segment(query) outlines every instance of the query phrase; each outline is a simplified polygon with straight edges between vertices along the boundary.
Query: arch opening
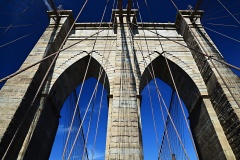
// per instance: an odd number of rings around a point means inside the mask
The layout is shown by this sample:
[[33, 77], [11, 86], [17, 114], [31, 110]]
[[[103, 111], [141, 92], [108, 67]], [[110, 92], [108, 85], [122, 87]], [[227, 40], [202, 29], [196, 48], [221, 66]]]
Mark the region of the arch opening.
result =
[[[167, 60], [169, 65], [178, 91], [181, 98], [185, 104], [189, 112], [191, 110], [197, 102], [200, 97], [201, 99], [201, 94], [198, 87], [196, 85], [191, 76], [193, 76], [187, 73], [178, 65], [172, 61], [168, 59]], [[159, 78], [167, 84], [172, 88], [174, 88], [173, 82], [165, 59], [162, 55], [160, 55], [152, 61], [147, 67], [144, 72], [143, 71], [142, 77], [140, 82], [139, 93], [141, 93], [145, 86], [154, 78], [153, 75], [154, 73], [155, 77], [155, 78]], [[192, 69], [188, 66], [186, 66], [183, 62], [183, 66], [186, 67], [185, 70], [188, 69], [191, 73]], [[185, 93], [193, 93], [190, 95]], [[160, 54], [159, 52], [156, 53]], [[201, 78], [200, 76], [199, 79]]]
[[[107, 97], [107, 92], [100, 83], [99, 86], [94, 97], [91, 102], [91, 97], [94, 92], [95, 85], [97, 84], [97, 79], [91, 77], [85, 81], [82, 92], [82, 96], [78, 105], [77, 114], [75, 115], [71, 131], [70, 132], [70, 127], [74, 111], [82, 84], [79, 85], [68, 97], [64, 103], [60, 114], [61, 116], [58, 128], [49, 160], [61, 159], [63, 155], [65, 144], [66, 146], [66, 150], [64, 154], [66, 160], [74, 141], [74, 139], [81, 124], [82, 121], [83, 123], [78, 138], [71, 154], [72, 159], [90, 159], [104, 159], [105, 153], [105, 148], [107, 125], [108, 106]], [[68, 134], [69, 131], [69, 139], [67, 145], [66, 144], [66, 141]], [[84, 122], [83, 122], [83, 118], [86, 111], [87, 113]], [[87, 112], [87, 110], [89, 104], [89, 108]], [[91, 127], [88, 129], [89, 125]], [[96, 140], [94, 139], [96, 135]]]
[[[107, 74], [99, 62], [92, 57], [90, 58], [90, 56], [85, 56], [73, 64], [64, 71], [55, 82], [53, 86], [52, 86], [49, 94], [55, 103], [57, 107], [61, 107], [67, 97], [77, 86], [83, 82], [85, 73], [87, 71], [86, 75], [85, 80], [91, 77], [98, 79], [101, 84], [103, 84], [108, 94], [110, 93], [110, 86]], [[99, 76], [99, 72], [100, 74], [101, 72], [100, 77]], [[89, 59], [90, 59], [90, 63], [89, 64]], [[58, 108], [59, 110], [62, 108]]]
[[[144, 159], [173, 159], [173, 155], [177, 159], [187, 159], [187, 157], [192, 160], [197, 159], [196, 152], [194, 151], [194, 147], [191, 140], [190, 135], [187, 128], [187, 123], [189, 126], [189, 119], [186, 123], [175, 91], [168, 85], [164, 82], [158, 78], [152, 80], [146, 85], [141, 93], [142, 96], [141, 111], [142, 135], [143, 143]], [[182, 102], [185, 115], [188, 117], [188, 112], [183, 102]], [[156, 84], [159, 89], [161, 93], [162, 99], [160, 98], [158, 93], [156, 89]], [[172, 120], [169, 119], [170, 115]], [[177, 133], [179, 136], [178, 138]]]
[[[194, 142], [190, 143], [193, 150], [193, 144], [196, 144], [196, 149], [198, 153], [200, 159], [202, 154], [204, 149], [198, 147], [202, 135], [197, 134], [201, 129], [202, 126], [199, 127], [200, 123], [200, 117], [203, 112], [205, 112], [205, 105], [203, 101], [203, 97], [201, 94], [198, 84], [196, 80], [202, 78], [200, 77], [196, 78], [196, 74], [192, 74], [193, 70], [183, 62], [177, 60], [173, 62], [174, 58], [169, 53], [167, 60], [175, 82], [177, 89], [179, 95], [183, 104], [185, 113], [187, 115], [189, 127], [191, 131], [190, 135], [185, 126], [185, 132], [184, 136], [188, 134], [189, 139], [191, 133], [193, 138]], [[175, 91], [173, 82], [165, 59], [159, 52], [159, 56], [150, 63], [143, 73], [141, 78], [139, 91], [143, 96], [143, 103], [144, 101], [144, 93], [147, 89], [145, 88], [149, 87], [152, 88], [151, 84], [156, 80], [162, 85], [165, 84], [165, 88], [161, 91], [166, 92], [165, 90], [174, 90]], [[167, 108], [170, 106], [169, 97], [168, 95], [168, 103], [166, 103]], [[144, 132], [144, 123], [143, 125], [143, 139], [145, 134]], [[156, 104], [155, 105], [163, 107], [163, 104]], [[162, 115], [156, 115], [153, 117], [157, 117], [162, 117]], [[163, 134], [164, 131], [159, 131], [158, 130], [159, 134]], [[203, 122], [208, 120], [208, 116], [205, 120], [204, 116]], [[164, 116], [167, 117], [166, 110], [165, 111]], [[150, 91], [156, 90], [156, 87]], [[161, 118], [162, 119], [157, 121], [165, 121]], [[188, 70], [187, 74], [184, 70]], [[147, 106], [150, 105], [149, 101]], [[156, 103], [156, 97], [154, 102]], [[142, 106], [142, 110], [145, 108]], [[155, 112], [161, 114], [163, 113]], [[158, 126], [164, 125], [162, 124]], [[143, 144], [144, 146], [144, 139]], [[156, 139], [155, 142], [156, 145]]]
[[[25, 153], [25, 157], [32, 159], [38, 157], [38, 159], [48, 159], [50, 155], [59, 124], [59, 119], [61, 116], [60, 111], [64, 110], [63, 105], [68, 96], [76, 89], [76, 92], [79, 92], [79, 87], [83, 82], [87, 84], [91, 83], [91, 86], [95, 87], [99, 78], [98, 88], [96, 94], [97, 95], [101, 93], [104, 87], [104, 104], [106, 107], [107, 99], [106, 101], [107, 95], [110, 90], [108, 78], [105, 71], [97, 60], [89, 56], [85, 56], [61, 71], [60, 75], [59, 73], [54, 71], [51, 78], [51, 81], [54, 81], [52, 87], [50, 82], [45, 88], [45, 90], [49, 90], [42, 102], [40, 113], [36, 126], [34, 129], [32, 136]], [[86, 96], [90, 95], [82, 92], [81, 99], [86, 102]], [[89, 89], [88, 85], [83, 85], [86, 90]], [[83, 122], [83, 132], [85, 129], [85, 125]], [[84, 82], [84, 77], [86, 70], [87, 72]], [[100, 70], [102, 73], [99, 79]], [[38, 148], [34, 147], [34, 146], [38, 145]], [[79, 105], [85, 105], [80, 103]], [[54, 78], [58, 75], [56, 79]], [[84, 110], [84, 107], [81, 108]], [[101, 91], [99, 90], [101, 87]]]

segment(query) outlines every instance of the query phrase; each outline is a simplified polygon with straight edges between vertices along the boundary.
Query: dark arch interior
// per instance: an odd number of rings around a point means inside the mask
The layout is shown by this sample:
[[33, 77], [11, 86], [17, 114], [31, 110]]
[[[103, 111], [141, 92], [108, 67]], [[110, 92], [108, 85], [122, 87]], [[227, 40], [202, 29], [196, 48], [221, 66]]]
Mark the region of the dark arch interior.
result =
[[[50, 92], [50, 97], [51, 97], [58, 108], [59, 110], [62, 108], [60, 108], [63, 104], [68, 95], [81, 83], [83, 82], [84, 76], [87, 69], [88, 62], [90, 58], [90, 56], [86, 56], [75, 63], [65, 70], [56, 81], [52, 88]], [[90, 63], [88, 69], [85, 81], [86, 80], [91, 77], [98, 79], [99, 74], [101, 69], [103, 71], [99, 80], [101, 84], [105, 84], [104, 85], [104, 87], [109, 95], [110, 89], [108, 78], [106, 74], [106, 73], [98, 62], [98, 61], [91, 57]], [[105, 79], [105, 83], [104, 83], [104, 79]]]
[[[199, 91], [196, 85], [187, 73], [177, 65], [171, 61], [167, 60], [171, 70], [178, 91], [181, 98], [185, 104], [188, 110], [189, 112], [193, 106], [194, 107], [198, 100], [201, 96]], [[166, 61], [164, 57], [160, 55], [154, 60], [148, 66], [145, 70], [142, 76], [145, 78], [141, 78], [139, 92], [141, 93], [144, 88], [153, 78], [151, 74], [154, 73], [155, 77], [160, 79], [167, 83], [171, 88], [175, 88], [174, 87]]]
[[[39, 119], [32, 135], [31, 140], [25, 154], [27, 159], [42, 159], [48, 159], [50, 155], [52, 147], [56, 133], [59, 123], [60, 113], [62, 107], [66, 99], [69, 95], [77, 86], [83, 82], [85, 71], [86, 73], [88, 63], [91, 56], [86, 56], [73, 64], [64, 71], [59, 77], [54, 84], [50, 92], [44, 99], [44, 103], [43, 103]], [[99, 73], [102, 68], [100, 64], [93, 58], [91, 57], [88, 70], [86, 77], [86, 80], [91, 77], [98, 79]], [[104, 87], [108, 94], [110, 90], [108, 78], [105, 71], [103, 70], [102, 74], [99, 80], [101, 84], [105, 84]]]
[[[199, 134], [199, 132], [205, 130], [204, 126], [203, 124], [208, 121], [208, 114], [206, 114], [206, 105], [203, 102], [203, 98], [200, 93], [198, 88], [189, 75], [179, 66], [173, 62], [169, 60], [167, 60], [169, 65], [176, 84], [179, 95], [184, 103], [188, 111], [189, 115], [188, 119], [190, 120], [190, 127], [196, 147], [200, 160], [205, 151], [205, 147], [204, 149], [200, 147], [199, 148], [201, 141], [202, 135]], [[143, 77], [140, 82], [140, 86], [139, 90], [141, 94], [144, 88], [153, 78], [151, 75], [153, 73], [155, 74], [155, 78], [159, 78], [167, 84], [172, 88], [174, 88], [174, 87], [165, 58], [163, 56], [159, 55], [159, 56], [151, 62], [145, 70], [142, 76]], [[204, 118], [203, 116], [205, 113], [206, 115]]]
[[[92, 100], [90, 100], [94, 92], [95, 87], [98, 82], [96, 78], [91, 77], [85, 81], [84, 84], [81, 84], [69, 95], [64, 103], [60, 113], [61, 117], [59, 120], [59, 125], [49, 159], [51, 160], [62, 159], [63, 149], [66, 144], [66, 138], [69, 133], [69, 138], [66, 149], [64, 153], [64, 159], [66, 159], [70, 152], [70, 147], [72, 146], [80, 125], [83, 122], [80, 133], [77, 140], [70, 158], [77, 159], [86, 159], [94, 157], [94, 159], [98, 157], [102, 159], [104, 156], [106, 144], [107, 119], [108, 115], [108, 109], [107, 92], [100, 83], [97, 89]], [[74, 117], [71, 133], [69, 130], [76, 104], [81, 88], [82, 88], [82, 93], [79, 100], [78, 104], [77, 113]], [[83, 150], [85, 141], [86, 143], [87, 150]], [[83, 119], [85, 113], [87, 113], [85, 118]], [[86, 110], [89, 105], [88, 111]], [[89, 124], [90, 128], [88, 129]]]
[[[145, 159], [169, 159], [171, 154], [175, 154], [175, 159], [186, 159], [183, 149], [177, 136], [176, 131], [180, 136], [187, 153], [189, 159], [193, 160], [197, 159], [191, 139], [189, 131], [187, 129], [187, 125], [178, 99], [176, 94], [169, 85], [164, 82], [158, 78], [156, 78], [149, 82], [146, 86], [141, 93], [142, 97], [141, 106], [141, 114], [142, 134], [143, 150]], [[161, 98], [159, 100], [158, 94], [156, 90], [156, 84], [160, 91], [164, 101], [164, 104]], [[184, 112], [187, 118], [188, 116], [187, 110], [184, 103], [182, 102]], [[170, 114], [173, 122], [172, 124], [166, 111], [166, 107]], [[167, 129], [167, 135], [166, 137], [165, 126]], [[173, 124], [175, 125], [176, 129], [173, 128]], [[170, 144], [171, 149], [168, 148]]]

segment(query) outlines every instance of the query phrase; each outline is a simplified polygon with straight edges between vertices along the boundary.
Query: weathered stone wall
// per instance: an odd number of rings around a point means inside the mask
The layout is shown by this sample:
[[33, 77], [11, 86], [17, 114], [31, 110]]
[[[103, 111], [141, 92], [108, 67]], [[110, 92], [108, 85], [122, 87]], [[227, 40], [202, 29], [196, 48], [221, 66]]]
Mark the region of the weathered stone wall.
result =
[[221, 63], [211, 59], [205, 57], [196, 51], [199, 51], [209, 56], [216, 58], [216, 59], [224, 61], [222, 56], [210, 38], [207, 34], [200, 22], [200, 17], [204, 12], [198, 12], [196, 16], [198, 17], [194, 24], [190, 21], [190, 12], [182, 11], [181, 12], [184, 16], [178, 15], [178, 20], [181, 19], [178, 24], [180, 28], [181, 33], [189, 47], [193, 48], [192, 53], [195, 61], [206, 85], [209, 95], [212, 104], [223, 129], [230, 145], [237, 159], [240, 159], [240, 133], [240, 122], [239, 120], [240, 116], [239, 112], [240, 96], [240, 88], [239, 86], [240, 82], [239, 77], [232, 72], [229, 67]]
[[[16, 159], [16, 158], [24, 140], [34, 116], [36, 111], [38, 108], [41, 95], [39, 95], [34, 103], [33, 102], [34, 97], [45, 74], [52, 60], [53, 59], [49, 59], [35, 66], [7, 81], [1, 90], [0, 95], [0, 119], [0, 158], [5, 157], [5, 159]], [[39, 41], [33, 49], [23, 64], [20, 69], [22, 69], [40, 60], [45, 56], [55, 52], [59, 47], [61, 42], [66, 35], [66, 30], [68, 30], [73, 20], [66, 17], [69, 16], [70, 12], [64, 12], [62, 18], [57, 26], [56, 22], [52, 19], [48, 27], [41, 37]]]
[[140, 107], [140, 102], [138, 98], [137, 93], [136, 84], [139, 84], [140, 74], [136, 67], [136, 63], [134, 61], [135, 54], [133, 46], [132, 38], [127, 21], [126, 16], [123, 17], [123, 23], [120, 23], [118, 15], [117, 18], [117, 34], [116, 32], [117, 40], [115, 48], [117, 54], [113, 55], [115, 63], [114, 68], [115, 69], [113, 82], [111, 83], [112, 89], [112, 96], [110, 100], [108, 116], [109, 117], [108, 124], [108, 132], [106, 150], [106, 155], [105, 159], [113, 160], [114, 159], [143, 159], [141, 135], [141, 132], [139, 132], [140, 124], [140, 117], [139, 113]]
[[[154, 59], [148, 66], [143, 73], [140, 86], [140, 92], [146, 84], [153, 78], [149, 71], [154, 71], [156, 77], [161, 79], [174, 88], [172, 80], [170, 76], [168, 68], [164, 56], [166, 57], [170, 66], [178, 91], [186, 106], [189, 112], [190, 124], [193, 136], [195, 141], [199, 156], [202, 159], [211, 159], [217, 153], [221, 156], [229, 159], [233, 159], [235, 158], [226, 137], [223, 133], [223, 131], [209, 98], [208, 92], [197, 66], [193, 58], [191, 51], [186, 47], [187, 45], [184, 41], [183, 37], [178, 33], [176, 29], [170, 32], [175, 33], [175, 37], [171, 34], [167, 34], [168, 30], [164, 33], [164, 28], [156, 27], [155, 29], [159, 32], [163, 32], [160, 34], [166, 38], [161, 37], [160, 42], [155, 38], [153, 34], [151, 36], [147, 34], [147, 27], [144, 34], [148, 36], [147, 41], [149, 45], [155, 39], [154, 43], [156, 45], [161, 43], [164, 47], [158, 52], [153, 53], [148, 56], [146, 48], [143, 53], [149, 58]], [[210, 139], [205, 140], [207, 136]], [[147, 78], [148, 80], [142, 79]]]

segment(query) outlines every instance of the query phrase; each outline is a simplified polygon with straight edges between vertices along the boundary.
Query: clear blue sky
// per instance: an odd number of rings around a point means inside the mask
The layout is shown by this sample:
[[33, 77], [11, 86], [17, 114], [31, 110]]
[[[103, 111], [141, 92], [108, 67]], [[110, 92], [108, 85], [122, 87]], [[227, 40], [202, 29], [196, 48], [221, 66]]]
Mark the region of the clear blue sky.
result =
[[[0, 30], [0, 52], [1, 56], [0, 63], [0, 79], [14, 72], [18, 69], [37, 41], [43, 32], [49, 21], [46, 11], [48, 10], [43, 1], [36, 1], [26, 0], [22, 1], [8, 0], [0, 0], [0, 15], [1, 19]], [[206, 30], [223, 55], [227, 62], [240, 67], [240, 46], [238, 41], [240, 41], [240, 24], [233, 19], [225, 9], [215, 0], [208, 0], [210, 1], [203, 0], [201, 7], [205, 12], [202, 22], [205, 27], [215, 30], [215, 31], [228, 36], [236, 40], [230, 39], [209, 30]], [[147, 0], [153, 17], [153, 21], [160, 22], [175, 22], [176, 11], [170, 2], [170, 0]], [[93, 22], [100, 21], [101, 17], [106, 1], [97, 1], [89, 0], [78, 22]], [[144, 128], [150, 122], [144, 117], [142, 121], [143, 124], [143, 144], [147, 146], [153, 146], [151, 147], [144, 147], [144, 154], [147, 159], [155, 159], [150, 156], [156, 156], [156, 143], [154, 139], [153, 128], [149, 129]], [[65, 9], [73, 10], [75, 17], [84, 1], [62, 0], [55, 0], [56, 6], [62, 5], [64, 10]], [[239, 10], [240, 4], [239, 0], [225, 1], [221, 0], [240, 21], [240, 14]], [[144, 21], [152, 21], [149, 15], [143, 0], [139, 1], [141, 13]], [[189, 5], [195, 6], [196, 1], [190, 0], [175, 1], [179, 9], [187, 9]], [[142, 108], [143, 112], [150, 116], [149, 109], [145, 109], [149, 104], [148, 99], [143, 99]], [[109, 21], [111, 12], [111, 9], [113, 1], [110, 1], [109, 4], [104, 21]], [[144, 138], [146, 130], [153, 135], [147, 138], [153, 138], [151, 139]], [[103, 146], [98, 147], [99, 155], [101, 155], [103, 151], [102, 147], [105, 147], [105, 143]], [[169, 96], [169, 90], [167, 86], [165, 86], [167, 93], [163, 95]], [[234, 71], [236, 74], [240, 75], [240, 71]], [[164, 83], [158, 81], [159, 85], [164, 85]], [[146, 90], [141, 94], [146, 95]], [[93, 79], [88, 83], [94, 83]], [[126, 0], [125, 1], [123, 6], [126, 6]], [[10, 28], [6, 27], [10, 25], [12, 26]], [[0, 87], [2, 87], [3, 83], [1, 83]], [[104, 137], [100, 140], [104, 141]]]

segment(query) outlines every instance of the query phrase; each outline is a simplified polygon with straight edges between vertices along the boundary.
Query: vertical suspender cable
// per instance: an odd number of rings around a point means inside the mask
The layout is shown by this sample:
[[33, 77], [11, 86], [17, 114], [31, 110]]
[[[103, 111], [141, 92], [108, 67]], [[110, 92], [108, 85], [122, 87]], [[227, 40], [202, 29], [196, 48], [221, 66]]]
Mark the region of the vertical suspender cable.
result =
[[94, 94], [94, 98], [93, 102], [91, 102], [90, 101], [90, 105], [92, 103], [91, 113], [90, 114], [90, 119], [88, 125], [86, 138], [84, 144], [82, 156], [81, 160], [82, 159], [83, 160], [85, 151], [87, 152], [87, 146], [88, 138], [90, 130], [90, 129], [92, 122], [92, 118], [95, 106], [97, 94], [97, 90]]
[[[101, 20], [100, 24], [98, 28], [98, 32], [99, 31], [102, 24], [102, 23], [105, 13], [109, 0], [107, 0], [106, 3], [103, 14]], [[67, 159], [69, 159], [71, 155], [73, 149], [77, 139], [78, 133], [79, 135], [79, 129], [83, 126], [81, 125], [78, 130], [76, 138], [74, 140], [73, 146], [71, 148], [69, 155]], [[100, 76], [97, 82], [97, 84], [94, 90], [95, 93], [97, 86], [98, 88], [98, 83], [100, 78]], [[96, 38], [93, 46], [93, 50], [94, 48], [96, 43], [97, 37]], [[88, 106], [84, 116], [85, 118], [88, 108], [89, 108], [89, 104]], [[92, 56], [91, 55], [90, 53], [90, 57], [89, 62], [90, 62]], [[86, 76], [87, 71], [86, 69], [85, 76]], [[89, 64], [88, 62], [88, 66], [89, 68]], [[93, 95], [91, 98], [92, 100]], [[79, 96], [80, 98], [80, 93]]]
[[[168, 130], [167, 132], [167, 127], [169, 120], [169, 116], [167, 116], [164, 126], [164, 130], [162, 140], [161, 145], [159, 149], [159, 152], [158, 159], [160, 159], [160, 156], [162, 149], [165, 137], [165, 135], [168, 136], [167, 134]], [[170, 113], [173, 105], [173, 100], [174, 92], [172, 89], [172, 93], [170, 101], [169, 111]], [[172, 154], [174, 152], [171, 151], [170, 153]]]
[[[188, 131], [190, 135], [193, 146], [196, 153], [197, 158], [199, 159], [195, 144], [193, 139], [189, 125], [186, 118], [185, 112], [184, 112], [182, 103], [180, 99], [180, 96], [179, 96], [177, 88], [172, 74], [170, 67], [168, 63], [168, 61], [166, 57], [166, 55], [164, 51], [163, 47], [159, 38], [159, 37], [158, 35], [158, 39], [161, 47], [164, 54], [164, 58], [166, 62], [171, 78], [174, 86], [174, 88], [177, 94], [179, 102], [181, 107], [182, 113], [183, 113], [186, 125], [187, 125]], [[179, 11], [177, 6], [176, 5], [173, 1], [174, 0], [170, 0], [174, 6], [177, 10], [178, 11]], [[149, 8], [147, 4], [147, 2], [146, 4], [148, 8]], [[149, 13], [150, 14], [151, 16], [151, 13]], [[146, 2], [146, 0], [144, 1]], [[150, 10], [148, 11], [150, 12]], [[152, 16], [151, 17], [152, 19]]]
[[[86, 0], [86, 1], [83, 6], [79, 13], [78, 14], [75, 20], [71, 26], [65, 37], [58, 50], [56, 54], [55, 55], [55, 56], [50, 65], [48, 68], [48, 69], [43, 78], [33, 99], [31, 103], [31, 107], [33, 105], [43, 85], [46, 79], [49, 74], [49, 73], [52, 68], [54, 63], [56, 62], [57, 58], [58, 57], [61, 50], [67, 39], [77, 20], [81, 14], [83, 9], [88, 1], [89, 0]], [[15, 136], [18, 131], [19, 127], [18, 127], [9, 145], [8, 146], [8, 147], [3, 156], [4, 159], [12, 143], [15, 138]], [[27, 114], [25, 114], [24, 119], [26, 115]], [[22, 123], [21, 121], [20, 126]], [[29, 108], [31, 108], [30, 106]]]
[[[102, 107], [102, 103], [103, 95], [104, 87], [102, 89], [101, 95], [100, 106], [98, 111], [97, 126], [95, 132], [93, 149], [92, 158], [93, 160], [94, 154], [94, 150], [96, 143], [97, 134], [99, 122], [100, 116], [100, 112]], [[107, 57], [107, 61], [106, 61], [104, 66], [107, 68], [109, 63], [108, 64], [108, 59], [111, 51], [109, 51], [109, 53]], [[101, 69], [100, 70], [98, 81], [99, 81], [100, 78], [102, 74], [103, 70], [103, 68]], [[103, 86], [106, 86], [105, 85], [105, 80], [107, 75], [105, 73], [104, 78]], [[106, 40], [104, 51], [103, 52], [105, 53], [107, 42]], [[100, 64], [103, 64], [104, 56], [103, 54], [102, 59], [102, 63]], [[110, 28], [110, 24], [109, 26], [108, 30]], [[109, 31], [108, 32], [109, 34]]]
[[[103, 86], [101, 93], [101, 96], [99, 109], [98, 112], [97, 123], [95, 133], [93, 147], [92, 156], [92, 160], [93, 160], [94, 156], [94, 154], [96, 143], [98, 131], [99, 124], [101, 112], [100, 113], [102, 106], [103, 94], [104, 88]], [[112, 49], [112, 45], [109, 46], [111, 46], [107, 57], [107, 61], [105, 63], [106, 67], [107, 69], [107, 67], [109, 63], [108, 64], [109, 56], [110, 54]], [[107, 39], [109, 36], [110, 24], [109, 24], [108, 28]], [[105, 44], [104, 51], [103, 51], [105, 54], [107, 44], [107, 40]], [[107, 75], [105, 74], [103, 85], [104, 87], [105, 83], [105, 80]], [[100, 64], [103, 64], [104, 55], [102, 58], [102, 63]], [[115, 0], [114, 1], [112, 9], [113, 7], [114, 9], [115, 1]], [[110, 21], [111, 23], [111, 20], [112, 16], [111, 16]]]
[[153, 121], [155, 134], [156, 142], [158, 150], [159, 152], [160, 146], [159, 145], [158, 136], [157, 132], [155, 119], [154, 114], [153, 105], [152, 104], [152, 100], [151, 93], [149, 87], [149, 82], [147, 82], [148, 96], [149, 94], [150, 106], [151, 110], [152, 118]]
[[[104, 88], [103, 86], [101, 93], [100, 104], [98, 112], [97, 123], [96, 129], [95, 132], [94, 141], [93, 145], [92, 160], [93, 160], [94, 156], [94, 154], [96, 143], [98, 131], [99, 124], [100, 118], [101, 111], [100, 113], [102, 107], [103, 95]], [[104, 87], [105, 83], [105, 80], [107, 75], [105, 74], [103, 85]], [[108, 57], [109, 57], [111, 51], [109, 51]], [[107, 60], [106, 63], [108, 66], [108, 62]], [[106, 59], [108, 60], [108, 58]]]
[[[154, 72], [153, 68], [152, 63], [150, 64], [152, 69], [153, 73], [152, 72], [153, 76], [154, 82], [156, 86], [158, 95], [163, 101], [163, 103], [168, 115], [169, 115], [169, 117], [173, 125], [174, 129], [175, 130], [179, 140], [183, 148], [185, 154], [188, 159], [189, 159], [189, 158], [186, 151], [181, 139], [175, 126], [173, 121], [172, 120], [170, 113], [169, 113], [165, 103], [162, 96], [161, 95], [161, 94], [157, 86]], [[149, 54], [148, 55], [151, 61], [150, 55]], [[148, 54], [149, 53], [149, 48], [148, 50]], [[151, 72], [149, 68], [150, 73], [151, 75]], [[146, 43], [147, 43], [147, 42], [145, 39]], [[147, 49], [148, 47], [148, 46], [147, 44]], [[139, 9], [139, 6], [138, 7]], [[140, 15], [140, 12], [139, 13]], [[140, 17], [141, 19], [141, 16]], [[145, 38], [146, 40], [146, 37]]]
[[[143, 55], [143, 52], [141, 48], [140, 50], [140, 46], [138, 44], [137, 42], [137, 44], [139, 49], [141, 53], [142, 57], [143, 58], [145, 67], [147, 67], [149, 69], [146, 63], [146, 61]], [[171, 153], [171, 149], [168, 137], [167, 135], [168, 145]], [[164, 118], [163, 112], [162, 112], [162, 116], [163, 122], [165, 121]], [[133, 32], [130, 26], [128, 26], [132, 34], [133, 34]], [[143, 23], [141, 18], [141, 14], [139, 13], [140, 14], [140, 18], [143, 25]], [[138, 7], [138, 11], [139, 9], [138, 2], [136, 1]], [[150, 71], [151, 76], [153, 77], [152, 73]], [[160, 99], [159, 101], [160, 105], [161, 105]], [[162, 111], [162, 109], [160, 106], [161, 110]], [[157, 143], [158, 145], [158, 140]], [[134, 3], [133, 4], [134, 6]], [[156, 86], [156, 83], [155, 84]]]
[[[159, 98], [161, 97], [162, 98], [159, 94], [160, 93], [158, 87], [156, 83], [156, 81], [154, 73], [151, 72], [149, 67], [146, 68], [148, 68], [150, 73], [154, 80], [154, 82], [158, 92], [157, 91], [158, 95], [158, 99]], [[173, 123], [174, 128], [177, 134], [177, 129], [176, 131], [175, 126]], [[180, 143], [181, 141], [181, 140], [179, 136], [178, 136]], [[184, 150], [185, 151], [183, 144], [181, 143]], [[141, 19], [141, 15], [139, 12], [140, 16], [140, 20]], [[153, 68], [152, 66], [152, 70], [153, 72]], [[138, 8], [139, 10], [139, 5]], [[149, 48], [148, 51], [149, 53]], [[150, 56], [149, 58], [151, 59]], [[137, 4], [138, 6], [138, 3]], [[141, 21], [142, 23], [142, 20]], [[143, 58], [144, 60], [144, 57]], [[166, 106], [165, 107], [166, 109]], [[186, 152], [185, 153], [186, 155]]]

